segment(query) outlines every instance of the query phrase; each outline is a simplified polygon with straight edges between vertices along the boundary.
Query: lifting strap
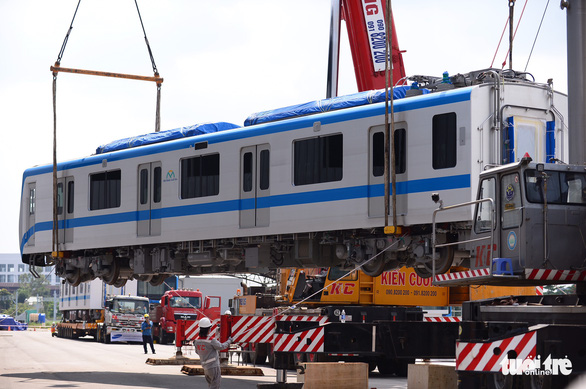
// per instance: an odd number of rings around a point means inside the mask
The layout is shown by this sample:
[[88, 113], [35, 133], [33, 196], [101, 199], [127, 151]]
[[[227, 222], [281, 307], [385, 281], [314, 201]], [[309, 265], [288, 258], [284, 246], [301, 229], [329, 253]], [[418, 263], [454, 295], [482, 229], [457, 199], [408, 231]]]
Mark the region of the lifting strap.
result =
[[53, 77], [53, 181], [53, 217], [52, 240], [52, 258], [59, 258], [58, 223], [58, 215], [57, 211], [58, 205], [57, 180], [57, 127], [56, 104], [56, 88], [57, 76], [59, 72], [64, 72], [91, 75], [147, 81], [152, 81], [156, 83], [157, 89], [156, 116], [155, 121], [155, 132], [160, 132], [160, 111], [161, 87], [163, 80], [159, 75], [148, 39], [146, 33], [138, 5], [137, 0], [135, 0], [135, 4], [143, 32], [145, 41], [154, 73], [154, 77], [143, 76], [79, 69], [63, 68], [60, 66], [69, 37], [73, 27], [73, 23], [77, 14], [81, 1], [79, 0], [77, 5], [71, 22], [58, 55], [57, 60], [54, 65], [50, 67]]
[[[386, 13], [385, 17], [386, 21], [385, 41], [386, 41], [385, 51], [386, 55], [385, 66], [385, 118], [384, 171], [384, 179], [385, 199], [384, 203], [385, 209], [385, 227], [389, 226], [389, 217], [390, 209], [389, 198], [392, 192], [392, 220], [394, 231], [397, 231], [396, 200], [396, 182], [394, 132], [395, 128], [394, 115], [394, 107], [393, 94], [389, 95], [389, 88], [392, 92], [393, 83], [392, 60], [392, 28], [390, 28], [392, 21], [392, 4], [391, 0], [386, 0]], [[389, 110], [389, 103], [390, 105], [390, 113]]]

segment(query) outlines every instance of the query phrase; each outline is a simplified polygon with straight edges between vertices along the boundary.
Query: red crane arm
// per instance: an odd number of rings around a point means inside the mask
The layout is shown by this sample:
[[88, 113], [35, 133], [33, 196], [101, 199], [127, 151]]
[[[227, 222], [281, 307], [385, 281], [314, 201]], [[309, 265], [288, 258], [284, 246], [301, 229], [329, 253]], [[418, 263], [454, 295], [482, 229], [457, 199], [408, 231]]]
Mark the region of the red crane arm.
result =
[[[385, 88], [385, 23], [386, 1], [380, 0], [341, 0], [341, 16], [346, 22], [358, 88], [360, 92], [368, 90]], [[401, 52], [399, 46], [393, 18], [391, 18], [391, 27], [392, 35], [391, 39], [392, 53], [393, 80], [395, 83], [406, 75]]]

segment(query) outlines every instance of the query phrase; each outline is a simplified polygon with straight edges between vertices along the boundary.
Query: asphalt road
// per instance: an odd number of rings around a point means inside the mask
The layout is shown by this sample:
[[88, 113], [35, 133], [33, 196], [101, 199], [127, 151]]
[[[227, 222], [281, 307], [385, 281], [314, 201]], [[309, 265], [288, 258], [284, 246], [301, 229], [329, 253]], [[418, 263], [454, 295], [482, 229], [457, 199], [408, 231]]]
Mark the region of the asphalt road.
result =
[[[91, 338], [74, 340], [52, 337], [48, 331], [0, 331], [0, 389], [75, 388], [87, 389], [92, 388], [106, 389], [139, 387], [146, 388], [208, 388], [204, 376], [191, 376], [181, 373], [181, 365], [149, 365], [145, 363], [150, 354], [145, 355], [141, 344], [103, 344], [94, 342]], [[258, 383], [276, 383], [275, 370], [267, 367], [263, 367], [264, 376], [245, 377], [224, 376], [222, 380], [222, 389], [247, 389], [257, 388]], [[369, 378], [369, 388], [386, 389], [404, 389], [408, 387], [406, 378], [383, 377], [374, 372]], [[155, 345], [158, 358], [169, 358], [175, 355], [174, 347], [170, 345]], [[296, 371], [288, 371], [288, 382], [297, 382]], [[185, 350], [183, 355], [196, 357], [191, 350]]]

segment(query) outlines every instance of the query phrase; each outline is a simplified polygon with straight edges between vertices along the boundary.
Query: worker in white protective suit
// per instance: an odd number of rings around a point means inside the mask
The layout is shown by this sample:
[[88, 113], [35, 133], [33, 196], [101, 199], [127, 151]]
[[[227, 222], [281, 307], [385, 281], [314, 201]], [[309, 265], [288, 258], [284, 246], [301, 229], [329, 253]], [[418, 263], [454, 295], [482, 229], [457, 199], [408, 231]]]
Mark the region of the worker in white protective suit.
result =
[[234, 340], [230, 337], [226, 342], [222, 343], [215, 339], [208, 337], [211, 326], [211, 321], [205, 317], [199, 321], [199, 328], [200, 330], [198, 338], [194, 342], [196, 351], [200, 358], [201, 365], [204, 370], [205, 377], [210, 389], [220, 389], [221, 373], [218, 351], [228, 348], [233, 341]]

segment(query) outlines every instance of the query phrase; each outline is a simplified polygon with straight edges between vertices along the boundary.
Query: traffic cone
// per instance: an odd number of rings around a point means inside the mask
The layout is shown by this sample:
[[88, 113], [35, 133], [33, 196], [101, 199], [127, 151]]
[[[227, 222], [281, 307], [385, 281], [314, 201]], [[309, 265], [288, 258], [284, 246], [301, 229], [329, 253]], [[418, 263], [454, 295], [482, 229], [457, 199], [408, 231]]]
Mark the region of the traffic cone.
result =
[[8, 331], [11, 331], [11, 326], [8, 326]]

